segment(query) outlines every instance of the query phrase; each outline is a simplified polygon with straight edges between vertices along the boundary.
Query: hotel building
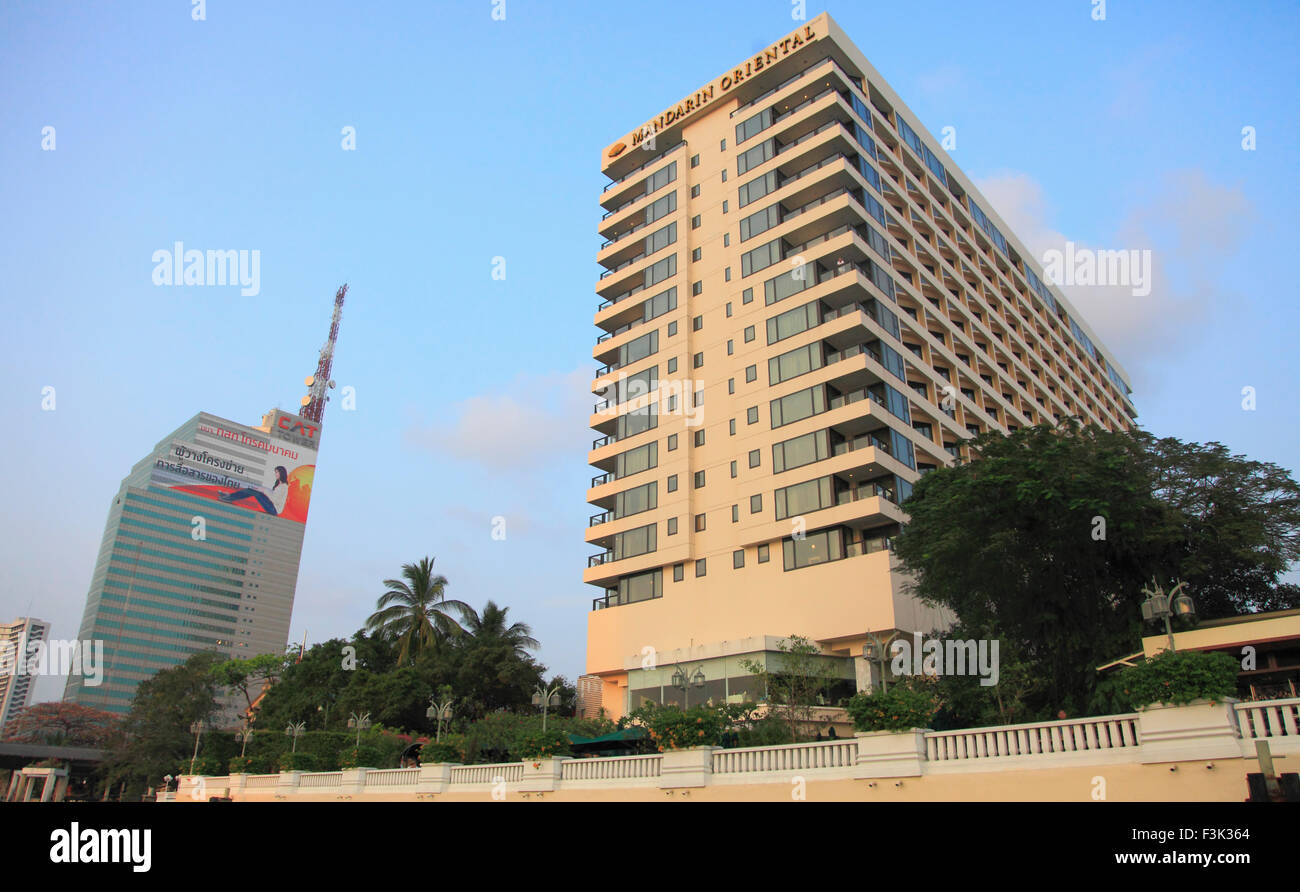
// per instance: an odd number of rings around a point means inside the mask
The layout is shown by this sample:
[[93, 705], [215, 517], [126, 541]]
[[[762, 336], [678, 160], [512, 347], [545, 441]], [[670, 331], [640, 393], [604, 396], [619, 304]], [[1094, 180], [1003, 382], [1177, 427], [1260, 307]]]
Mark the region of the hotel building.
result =
[[69, 677], [63, 700], [119, 713], [128, 712], [138, 684], [159, 671], [179, 665], [197, 651], [214, 651], [228, 658], [283, 652], [286, 647], [320, 431], [318, 423], [274, 409], [254, 428], [202, 412], [161, 440], [127, 475], [111, 505], [78, 639], [103, 642], [103, 678], [97, 686], [76, 675]]
[[[977, 189], [829, 16], [820, 15], [605, 148], [598, 293], [594, 430], [587, 542], [594, 548], [583, 577], [597, 592], [589, 618], [585, 707], [619, 715], [645, 701], [721, 702], [754, 695], [741, 659], [778, 663], [780, 639], [797, 634], [818, 642], [842, 676], [836, 696], [871, 686], [875, 670], [862, 656], [870, 636], [933, 631], [952, 620], [910, 598], [890, 545], [907, 516], [900, 508], [921, 473], [966, 458], [971, 435], [1075, 418], [1113, 430], [1129, 429], [1135, 414], [1125, 373]], [[694, 682], [683, 691], [672, 686], [679, 667]]]
[[11, 623], [0, 623], [0, 701], [0, 731], [20, 711], [31, 704], [35, 679], [27, 670], [29, 647], [36, 642], [45, 642], [49, 640], [50, 624], [41, 620], [29, 617], [20, 617]]

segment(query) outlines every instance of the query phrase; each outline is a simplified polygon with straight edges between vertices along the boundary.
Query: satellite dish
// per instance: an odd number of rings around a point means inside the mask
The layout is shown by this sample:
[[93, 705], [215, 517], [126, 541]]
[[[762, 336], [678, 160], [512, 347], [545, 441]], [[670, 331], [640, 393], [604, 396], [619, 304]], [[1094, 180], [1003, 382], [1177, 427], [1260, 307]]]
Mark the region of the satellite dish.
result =
[[304, 382], [305, 386], [310, 387], [314, 385], [315, 381], [315, 375], [310, 375], [306, 377]]

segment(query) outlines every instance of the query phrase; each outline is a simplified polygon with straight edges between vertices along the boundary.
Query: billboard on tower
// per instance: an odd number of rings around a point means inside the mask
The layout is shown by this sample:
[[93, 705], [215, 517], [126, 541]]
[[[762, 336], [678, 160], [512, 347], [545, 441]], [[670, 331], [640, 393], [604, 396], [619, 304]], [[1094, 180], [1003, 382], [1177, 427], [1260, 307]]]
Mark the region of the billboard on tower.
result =
[[316, 422], [276, 409], [266, 417], [265, 430], [234, 423], [208, 415], [200, 416], [194, 443], [174, 440], [157, 454], [149, 482], [252, 511], [305, 524], [308, 513], [321, 428]]

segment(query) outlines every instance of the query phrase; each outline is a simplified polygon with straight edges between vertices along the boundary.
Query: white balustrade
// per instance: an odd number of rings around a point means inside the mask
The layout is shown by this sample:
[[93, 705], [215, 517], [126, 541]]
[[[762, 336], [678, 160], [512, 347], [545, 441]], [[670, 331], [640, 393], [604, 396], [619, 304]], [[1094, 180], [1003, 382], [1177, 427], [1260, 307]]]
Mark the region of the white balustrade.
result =
[[1059, 721], [926, 733], [927, 758], [932, 762], [1085, 752], [1138, 747], [1137, 713]]

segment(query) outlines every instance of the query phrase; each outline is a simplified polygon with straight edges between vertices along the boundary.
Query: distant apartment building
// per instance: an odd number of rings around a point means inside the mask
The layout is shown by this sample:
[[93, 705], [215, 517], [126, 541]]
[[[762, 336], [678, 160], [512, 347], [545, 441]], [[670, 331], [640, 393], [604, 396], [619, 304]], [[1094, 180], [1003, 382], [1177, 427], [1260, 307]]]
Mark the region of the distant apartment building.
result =
[[836, 661], [844, 694], [873, 685], [873, 666], [862, 658], [871, 636], [930, 631], [952, 620], [908, 596], [890, 545], [907, 518], [900, 506], [921, 474], [966, 457], [969, 437], [1074, 417], [1113, 430], [1129, 429], [1136, 414], [1124, 371], [977, 189], [830, 17], [823, 13], [605, 148], [598, 293], [594, 430], [588, 542], [594, 549], [583, 577], [596, 591], [588, 621], [587, 685], [582, 705], [618, 715], [644, 701], [734, 701], [754, 694], [743, 660], [780, 663], [780, 640], [792, 633], [809, 637]]
[[5, 725], [32, 702], [35, 676], [27, 671], [27, 658], [34, 643], [49, 641], [50, 623], [30, 617], [20, 617], [13, 622], [0, 624], [0, 736]]
[[265, 414], [261, 426], [246, 426], [202, 412], [162, 439], [125, 477], [112, 503], [92, 578], [78, 639], [103, 643], [103, 678], [97, 686], [76, 675], [69, 676], [63, 699], [116, 713], [127, 712], [139, 684], [161, 670], [179, 665], [195, 652], [214, 651], [229, 658], [285, 651], [321, 431], [319, 423], [277, 409]]

